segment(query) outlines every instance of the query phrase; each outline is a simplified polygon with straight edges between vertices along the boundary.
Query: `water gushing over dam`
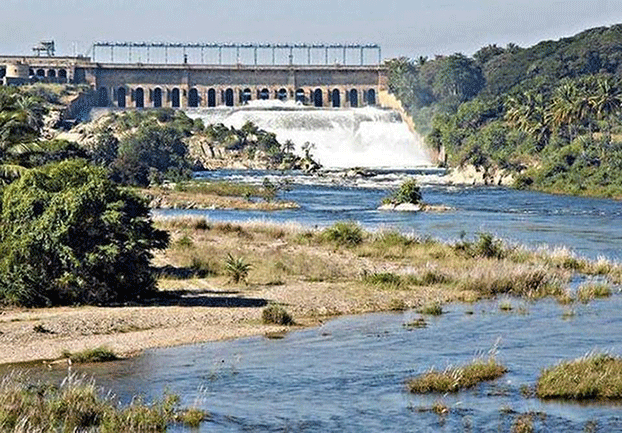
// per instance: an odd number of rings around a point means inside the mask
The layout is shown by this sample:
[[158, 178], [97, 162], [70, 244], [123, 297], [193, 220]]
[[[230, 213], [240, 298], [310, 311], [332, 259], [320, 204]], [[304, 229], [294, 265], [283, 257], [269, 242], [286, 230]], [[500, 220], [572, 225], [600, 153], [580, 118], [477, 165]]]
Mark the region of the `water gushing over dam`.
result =
[[293, 103], [285, 103], [278, 101], [254, 101], [245, 107], [227, 107], [188, 109], [187, 113], [190, 117], [202, 119], [205, 124], [222, 123], [229, 127], [241, 128], [246, 122], [253, 122], [260, 128], [270, 132], [274, 132], [281, 143], [290, 140], [294, 143], [297, 153], [302, 154], [302, 146], [307, 142], [315, 144], [310, 154], [326, 168], [343, 168], [360, 167], [402, 169], [428, 167], [433, 165], [425, 149], [422, 137], [412, 133], [398, 111], [373, 107], [355, 108], [339, 108], [333, 109], [308, 107]]

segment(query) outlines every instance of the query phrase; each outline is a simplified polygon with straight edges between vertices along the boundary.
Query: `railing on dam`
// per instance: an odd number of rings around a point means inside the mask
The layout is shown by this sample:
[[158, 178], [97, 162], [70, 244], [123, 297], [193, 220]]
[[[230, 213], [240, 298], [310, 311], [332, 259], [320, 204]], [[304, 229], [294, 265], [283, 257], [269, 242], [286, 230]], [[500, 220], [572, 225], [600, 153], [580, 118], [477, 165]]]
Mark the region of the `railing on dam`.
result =
[[349, 65], [358, 64], [363, 65], [380, 64], [382, 60], [381, 46], [374, 44], [304, 44], [300, 43], [268, 44], [246, 43], [181, 43], [159, 42], [95, 42], [91, 48], [93, 60], [114, 63], [120, 59], [122, 63], [181, 63], [230, 65], [237, 64], [270, 65], [334, 64]]

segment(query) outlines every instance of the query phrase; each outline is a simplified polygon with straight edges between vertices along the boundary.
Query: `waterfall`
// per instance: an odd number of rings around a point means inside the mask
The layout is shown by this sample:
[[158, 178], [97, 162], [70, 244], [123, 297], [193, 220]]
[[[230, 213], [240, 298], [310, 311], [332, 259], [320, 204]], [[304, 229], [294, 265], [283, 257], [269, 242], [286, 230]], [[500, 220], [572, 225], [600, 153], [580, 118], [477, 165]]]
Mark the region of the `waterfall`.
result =
[[280, 143], [290, 140], [295, 144], [296, 152], [302, 155], [302, 147], [307, 141], [315, 145], [311, 152], [312, 156], [326, 168], [345, 168], [358, 167], [403, 169], [408, 168], [429, 167], [433, 165], [424, 147], [422, 137], [411, 132], [396, 110], [371, 107], [355, 108], [318, 108], [304, 106], [290, 102], [273, 101], [254, 101], [250, 104], [242, 107], [224, 107], [188, 109], [187, 113], [190, 117], [202, 119], [205, 124], [222, 123], [229, 127], [241, 128], [248, 121], [255, 123], [259, 128], [275, 133]]

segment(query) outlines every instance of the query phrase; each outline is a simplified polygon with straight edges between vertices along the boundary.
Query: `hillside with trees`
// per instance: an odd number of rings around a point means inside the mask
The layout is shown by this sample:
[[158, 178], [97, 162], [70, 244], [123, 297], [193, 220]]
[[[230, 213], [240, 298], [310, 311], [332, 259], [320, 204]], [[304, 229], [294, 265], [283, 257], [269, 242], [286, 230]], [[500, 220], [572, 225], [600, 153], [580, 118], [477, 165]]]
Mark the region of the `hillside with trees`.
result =
[[622, 25], [586, 30], [576, 36], [554, 41], [545, 41], [527, 49], [511, 44], [504, 48], [492, 45], [481, 48], [472, 58], [459, 54], [412, 60], [402, 58], [389, 61], [390, 87], [411, 114], [430, 146], [446, 150], [450, 167], [473, 166], [492, 180], [492, 174], [501, 171], [512, 175], [516, 187], [564, 193], [622, 198], [622, 124], [620, 120], [622, 105]]

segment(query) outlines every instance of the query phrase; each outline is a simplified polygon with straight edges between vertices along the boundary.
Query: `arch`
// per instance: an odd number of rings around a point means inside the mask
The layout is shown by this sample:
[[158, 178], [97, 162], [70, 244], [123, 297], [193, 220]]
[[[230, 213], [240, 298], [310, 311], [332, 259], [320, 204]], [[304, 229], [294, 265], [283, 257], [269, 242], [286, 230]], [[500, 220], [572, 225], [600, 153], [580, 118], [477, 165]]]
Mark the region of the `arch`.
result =
[[36, 71], [36, 75], [39, 77], [44, 77], [45, 75], [45, 70], [43, 69], [39, 69]]
[[225, 105], [228, 106], [234, 106], [234, 94], [233, 89], [229, 88], [225, 90], [224, 101], [225, 99]]
[[30, 68], [29, 71], [29, 76], [34, 76], [35, 74], [35, 73], [34, 69]]
[[67, 73], [66, 69], [60, 69], [58, 72], [58, 77], [61, 78], [66, 79], [67, 77]]
[[359, 106], [358, 98], [358, 93], [357, 89], [351, 89], [349, 93], [349, 95], [350, 107], [351, 107], [355, 108]]
[[153, 103], [153, 107], [157, 108], [162, 107], [162, 89], [158, 87], [154, 89], [153, 90], [153, 98], [152, 96]]
[[288, 94], [286, 89], [284, 88], [282, 88], [278, 90], [277, 94], [277, 98], [281, 101], [287, 101], [288, 97]]
[[338, 89], [334, 89], [331, 94], [332, 106], [334, 108], [339, 108], [341, 105], [341, 99], [340, 92]]
[[251, 90], [250, 88], [245, 88], [241, 93], [241, 102], [242, 104], [246, 104], [252, 99], [252, 95]]
[[211, 88], [208, 91], [207, 97], [208, 101], [208, 107], [215, 107], [216, 105], [216, 93], [215, 89]]
[[302, 103], [304, 104], [306, 97], [305, 99], [305, 94], [303, 89], [297, 89], [295, 93], [295, 101], [298, 102]]
[[191, 107], [198, 107], [199, 105], [199, 94], [197, 88], [193, 88], [189, 90], [188, 99], [188, 106]]
[[367, 104], [370, 105], [376, 105], [376, 93], [374, 89], [369, 89], [367, 93]]
[[135, 89], [134, 93], [135, 105], [136, 108], [144, 108], [144, 90], [140, 87]]
[[314, 106], [317, 107], [323, 107], [323, 94], [322, 90], [318, 88], [313, 93], [313, 98]]
[[98, 91], [98, 106], [103, 107], [109, 106], [108, 105], [109, 101], [109, 97], [107, 88], [103, 87], [100, 87]]
[[259, 98], [257, 99], [264, 100], [268, 100], [270, 95], [269, 90], [266, 88], [259, 90]]
[[56, 70], [52, 69], [49, 69], [47, 73], [47, 76], [53, 78], [57, 77], [56, 76]]
[[179, 108], [181, 105], [180, 92], [179, 88], [173, 88], [171, 92], [171, 106], [175, 108]]
[[126, 106], [126, 90], [124, 87], [120, 87], [117, 91], [117, 106], [120, 108], [125, 108]]

